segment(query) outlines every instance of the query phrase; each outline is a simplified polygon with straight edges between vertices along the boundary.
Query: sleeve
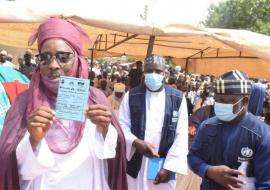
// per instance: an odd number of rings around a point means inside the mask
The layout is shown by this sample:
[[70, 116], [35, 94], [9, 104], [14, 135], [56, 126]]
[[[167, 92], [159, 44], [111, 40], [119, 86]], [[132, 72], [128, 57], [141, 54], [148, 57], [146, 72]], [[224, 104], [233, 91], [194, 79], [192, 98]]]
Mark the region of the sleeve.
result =
[[176, 134], [174, 142], [172, 146], [169, 150], [167, 155], [165, 161], [163, 168], [171, 171], [179, 173], [185, 175], [187, 174], [187, 163], [188, 143], [188, 117], [186, 100], [184, 96], [183, 97], [182, 102], [178, 112], [179, 116], [178, 124], [177, 125]]
[[101, 133], [97, 131], [95, 133], [95, 152], [96, 156], [100, 159], [107, 159], [114, 158], [116, 154], [117, 139], [118, 135], [116, 129], [112, 125], [111, 123], [108, 127], [108, 131], [106, 135], [105, 140]]
[[126, 156], [127, 160], [130, 160], [135, 152], [136, 149], [132, 145], [135, 139], [137, 139], [137, 137], [131, 133], [131, 121], [130, 116], [129, 99], [129, 92], [127, 92], [124, 97], [122, 102], [120, 106], [119, 113], [119, 121], [123, 130], [125, 136], [126, 142], [126, 148], [127, 146], [126, 152]]
[[270, 132], [268, 131], [264, 136], [261, 143], [256, 151], [255, 155], [254, 156], [254, 170], [255, 178], [256, 182], [255, 183], [256, 189], [260, 190], [265, 189], [270, 189], [270, 169], [269, 171], [270, 165]]
[[201, 158], [200, 156], [201, 154], [202, 138], [202, 134], [203, 128], [204, 123], [202, 123], [198, 131], [190, 148], [188, 155], [188, 164], [192, 171], [201, 177], [204, 178], [209, 165], [204, 162]]
[[54, 161], [52, 153], [49, 148], [45, 140], [43, 139], [39, 144], [35, 152], [33, 150], [29, 139], [30, 135], [27, 131], [25, 135], [18, 145], [16, 150], [16, 154], [18, 167], [18, 172], [21, 177], [22, 180], [32, 180], [37, 177], [41, 175], [54, 166], [55, 161]]

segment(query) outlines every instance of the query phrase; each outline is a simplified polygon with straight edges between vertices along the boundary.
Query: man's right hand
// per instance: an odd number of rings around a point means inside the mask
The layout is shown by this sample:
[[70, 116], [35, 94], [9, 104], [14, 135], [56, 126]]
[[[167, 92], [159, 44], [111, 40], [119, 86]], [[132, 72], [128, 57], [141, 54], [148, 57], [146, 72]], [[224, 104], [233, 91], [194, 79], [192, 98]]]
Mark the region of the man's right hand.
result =
[[211, 179], [217, 183], [225, 187], [230, 190], [238, 189], [243, 187], [245, 184], [245, 182], [239, 178], [238, 179], [238, 175], [244, 175], [242, 172], [234, 169], [229, 168], [228, 166], [222, 165], [220, 166], [209, 166], [208, 171], [207, 169], [206, 176], [210, 179]]
[[38, 108], [32, 112], [29, 116], [27, 124], [27, 128], [29, 132], [30, 136], [30, 142], [32, 146], [33, 150], [35, 150], [38, 143], [43, 139], [54, 120], [55, 118], [55, 111], [47, 107], [43, 107], [45, 106]]
[[159, 156], [158, 154], [154, 152], [154, 149], [158, 148], [153, 145], [149, 143], [146, 143], [145, 141], [138, 139], [136, 139], [133, 143], [133, 145], [140, 154], [142, 154], [147, 157], [152, 158], [156, 158], [154, 157], [158, 158]]

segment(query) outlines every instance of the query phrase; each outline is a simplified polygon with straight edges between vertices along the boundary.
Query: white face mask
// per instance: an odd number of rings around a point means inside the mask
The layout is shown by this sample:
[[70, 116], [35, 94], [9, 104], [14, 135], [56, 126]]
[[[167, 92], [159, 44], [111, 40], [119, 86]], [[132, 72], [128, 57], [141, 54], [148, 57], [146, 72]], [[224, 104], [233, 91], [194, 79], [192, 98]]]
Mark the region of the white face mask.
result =
[[164, 76], [160, 74], [152, 73], [147, 73], [145, 74], [145, 78], [144, 80], [145, 84], [147, 87], [148, 88], [152, 91], [156, 91], [162, 87], [163, 83]]
[[238, 104], [243, 98], [241, 99], [237, 102], [234, 104], [227, 104], [215, 102], [214, 106], [214, 110], [216, 115], [218, 118], [219, 119], [223, 121], [227, 121], [227, 122], [231, 121], [236, 118], [241, 111], [242, 111], [243, 107], [236, 113], [233, 113], [233, 106]]

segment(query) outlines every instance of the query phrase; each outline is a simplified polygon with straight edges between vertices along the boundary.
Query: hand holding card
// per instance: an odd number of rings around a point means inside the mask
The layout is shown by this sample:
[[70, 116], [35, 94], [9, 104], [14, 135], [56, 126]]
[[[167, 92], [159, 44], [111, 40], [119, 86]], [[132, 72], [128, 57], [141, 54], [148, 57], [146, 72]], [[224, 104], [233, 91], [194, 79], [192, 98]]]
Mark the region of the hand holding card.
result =
[[[155, 184], [157, 184], [164, 181], [162, 180], [164, 179], [156, 179], [159, 178], [163, 178], [164, 174], [163, 176], [162, 174], [169, 170], [165, 170], [160, 173], [159, 172], [161, 171], [165, 161], [165, 158], [151, 158], [153, 159], [149, 159], [148, 166], [148, 180], [155, 180]], [[170, 173], [169, 180], [175, 180], [175, 173], [171, 172]]]

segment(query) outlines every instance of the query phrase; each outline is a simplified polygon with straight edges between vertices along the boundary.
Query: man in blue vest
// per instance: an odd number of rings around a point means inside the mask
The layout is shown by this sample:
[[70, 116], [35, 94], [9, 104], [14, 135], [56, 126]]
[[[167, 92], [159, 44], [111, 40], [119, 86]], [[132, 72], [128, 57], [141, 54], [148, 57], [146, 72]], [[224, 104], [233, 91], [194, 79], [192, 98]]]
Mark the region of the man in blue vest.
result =
[[[175, 180], [173, 180], [174, 172], [186, 175], [187, 171], [188, 134], [188, 120], [186, 100], [182, 92], [172, 88], [164, 84], [165, 66], [165, 60], [162, 56], [152, 55], [145, 60], [144, 75], [144, 84], [134, 88], [127, 92], [120, 107], [119, 114], [120, 123], [124, 130], [127, 146], [127, 173], [129, 190], [146, 190], [155, 189], [170, 190], [175, 189]], [[154, 160], [164, 161], [160, 169], [156, 169], [156, 173], [152, 166]], [[154, 177], [150, 177], [153, 171]], [[152, 159], [154, 158], [162, 158], [160, 159]]]
[[188, 159], [189, 165], [194, 172], [203, 178], [201, 186], [201, 189], [206, 190], [235, 189], [243, 188], [246, 189], [270, 189], [270, 128], [250, 113], [247, 112], [248, 107], [249, 95], [251, 91], [251, 83], [246, 74], [237, 70], [233, 70], [222, 75], [216, 82], [216, 89], [214, 109], [216, 116], [204, 121], [201, 125], [189, 152]]

